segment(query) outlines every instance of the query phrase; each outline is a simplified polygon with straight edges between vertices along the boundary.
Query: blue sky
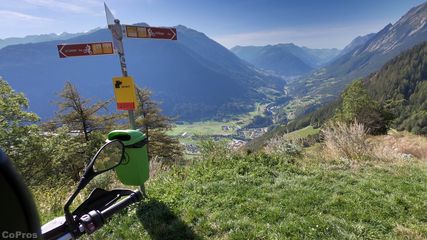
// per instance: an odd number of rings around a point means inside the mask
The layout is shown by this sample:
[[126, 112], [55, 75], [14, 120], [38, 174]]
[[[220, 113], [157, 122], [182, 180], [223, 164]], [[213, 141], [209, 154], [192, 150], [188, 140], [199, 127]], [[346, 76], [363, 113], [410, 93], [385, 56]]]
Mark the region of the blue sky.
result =
[[[137, 0], [105, 0], [115, 16], [123, 23], [145, 22], [153, 26], [173, 26], [181, 24], [203, 32], [213, 39], [230, 48], [236, 45], [261, 45], [292, 42], [298, 45], [316, 48], [342, 48], [357, 36], [379, 31], [386, 24], [395, 22], [412, 7], [425, 1], [422, 0], [274, 0]], [[102, 0], [0, 0], [0, 38], [17, 37], [33, 34], [71, 32], [82, 32], [98, 27], [104, 27], [106, 23]]]

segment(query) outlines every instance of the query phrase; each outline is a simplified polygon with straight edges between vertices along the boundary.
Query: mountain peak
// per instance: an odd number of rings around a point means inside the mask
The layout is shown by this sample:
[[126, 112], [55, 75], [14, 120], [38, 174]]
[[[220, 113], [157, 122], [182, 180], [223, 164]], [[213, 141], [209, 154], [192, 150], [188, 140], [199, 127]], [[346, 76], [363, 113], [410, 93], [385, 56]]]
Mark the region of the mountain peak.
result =
[[364, 45], [376, 35], [376, 33], [372, 33], [357, 37], [353, 40], [341, 51], [340, 56], [342, 56], [353, 51], [354, 50]]
[[144, 22], [141, 22], [139, 23], [131, 24], [135, 26], [147, 27], [150, 25]]
[[427, 41], [427, 2], [411, 9], [395, 23], [387, 25], [372, 37], [368, 35], [369, 40], [353, 49], [349, 52], [340, 56], [326, 66], [322, 72], [317, 72], [309, 77], [296, 82], [291, 88], [296, 95], [309, 94], [324, 96], [342, 91], [345, 86], [354, 79], [364, 77], [378, 70], [388, 61], [402, 52], [413, 47], [418, 44]]
[[51, 41], [56, 40], [65, 40], [84, 35], [92, 33], [97, 31], [101, 29], [99, 27], [85, 32], [73, 33], [63, 32], [58, 34], [56, 33], [43, 34], [35, 35], [28, 35], [24, 37], [13, 37], [2, 39], [0, 39], [0, 49], [7, 46], [12, 45], [20, 44], [35, 43]]
[[290, 47], [299, 47], [297, 46], [293, 43], [278, 43], [280, 44], [276, 44], [275, 46]]
[[394, 24], [389, 24], [380, 31], [375, 36], [366, 47], [360, 52], [381, 52], [382, 54], [386, 54], [390, 52], [394, 52], [401, 48], [406, 48], [409, 46], [402, 46], [405, 42], [409, 44], [409, 42], [421, 42], [426, 40], [427, 36], [427, 2], [422, 4], [411, 9]]

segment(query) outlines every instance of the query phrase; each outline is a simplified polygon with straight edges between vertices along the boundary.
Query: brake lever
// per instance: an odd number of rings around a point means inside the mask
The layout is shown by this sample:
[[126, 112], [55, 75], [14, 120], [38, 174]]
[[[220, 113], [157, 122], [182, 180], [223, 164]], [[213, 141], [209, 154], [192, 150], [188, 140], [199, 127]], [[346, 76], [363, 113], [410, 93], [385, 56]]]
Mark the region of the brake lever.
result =
[[124, 199], [119, 202], [114, 204], [107, 208], [102, 211], [93, 210], [82, 216], [79, 220], [79, 226], [82, 226], [86, 234], [91, 234], [100, 228], [106, 223], [107, 219], [111, 217], [114, 214], [118, 212], [132, 204], [140, 201], [144, 198], [140, 191], [136, 191]]
[[114, 189], [109, 191], [99, 188], [95, 188], [90, 194], [86, 200], [78, 207], [73, 211], [72, 215], [78, 219], [85, 214], [93, 210], [101, 211], [107, 208], [113, 204], [119, 199], [124, 196], [127, 196], [133, 193], [133, 191], [126, 189]]

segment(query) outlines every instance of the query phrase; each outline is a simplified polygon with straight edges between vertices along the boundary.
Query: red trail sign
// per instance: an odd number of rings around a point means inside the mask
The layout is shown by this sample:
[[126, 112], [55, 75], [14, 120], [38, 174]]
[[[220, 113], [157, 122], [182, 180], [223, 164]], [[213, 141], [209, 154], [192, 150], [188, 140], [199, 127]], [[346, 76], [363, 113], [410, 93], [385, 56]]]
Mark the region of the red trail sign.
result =
[[97, 43], [93, 43], [71, 44], [67, 44], [57, 45], [59, 56], [61, 58], [71, 57], [78, 56], [91, 56], [96, 55], [113, 54], [114, 52], [113, 47], [113, 43], [111, 42], [101, 42]]
[[126, 32], [126, 36], [129, 38], [149, 38], [160, 39], [177, 40], [177, 33], [175, 28], [159, 27], [147, 27], [137, 26], [125, 25]]

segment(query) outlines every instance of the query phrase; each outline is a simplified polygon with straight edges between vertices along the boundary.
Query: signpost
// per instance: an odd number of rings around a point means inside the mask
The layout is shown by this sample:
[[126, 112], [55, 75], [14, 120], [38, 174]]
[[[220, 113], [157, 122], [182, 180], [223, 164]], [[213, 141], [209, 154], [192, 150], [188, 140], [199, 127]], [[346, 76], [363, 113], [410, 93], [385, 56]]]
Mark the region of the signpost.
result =
[[[113, 42], [86, 43], [74, 44], [65, 44], [57, 45], [58, 49], [59, 57], [63, 58], [79, 56], [90, 56], [118, 53], [122, 73], [123, 77], [114, 77], [113, 80], [114, 91], [118, 110], [127, 110], [131, 128], [139, 132], [136, 127], [134, 112], [137, 104], [135, 87], [133, 79], [128, 75], [123, 44], [123, 35], [124, 31], [128, 38], [145, 38], [158, 39], [177, 40], [177, 33], [175, 28], [169, 28], [133, 26], [124, 25], [124, 30], [118, 19], [115, 19], [105, 3], [104, 4], [108, 27], [112, 34]], [[144, 185], [141, 185], [141, 190], [145, 196], [145, 190]], [[134, 151], [133, 146], [126, 151]], [[146, 147], [146, 152], [148, 157], [148, 144]], [[142, 154], [142, 159], [133, 162], [137, 162], [144, 159]], [[148, 140], [148, 131], [145, 136]], [[140, 157], [135, 154], [138, 159]], [[125, 172], [126, 176], [129, 172]], [[148, 173], [148, 167], [146, 169]]]
[[[123, 45], [123, 41], [122, 43], [123, 37], [122, 28], [118, 19], [115, 19], [109, 10], [105, 3], [104, 4], [106, 12], [108, 27], [112, 33], [113, 40], [114, 46], [117, 50], [119, 57], [120, 64], [123, 77], [128, 77], [127, 67], [126, 64], [124, 50]], [[128, 109], [128, 116], [131, 128], [132, 129], [136, 129], [136, 126], [134, 113], [134, 109]], [[114, 23], [110, 25], [111, 18], [112, 19], [114, 19]], [[117, 106], [119, 106], [117, 99], [116, 98]], [[135, 95], [135, 89], [132, 94]]]
[[[161, 39], [176, 40], [177, 36], [176, 29], [174, 28], [143, 27], [139, 26], [134, 26], [124, 25], [124, 29], [127, 37], [132, 38], [150, 38]], [[114, 46], [118, 53], [122, 72], [123, 77], [127, 77], [128, 75], [123, 44], [123, 30], [121, 25], [119, 19], [115, 19], [113, 15], [105, 3], [104, 4], [105, 10], [108, 27], [112, 34]], [[133, 109], [128, 109], [129, 121], [132, 129], [136, 129], [135, 118]], [[116, 97], [117, 105], [119, 108], [119, 102]], [[135, 95], [135, 93], [132, 94]]]
[[111, 42], [101, 42], [97, 43], [91, 43], [71, 44], [67, 44], [57, 45], [59, 56], [61, 58], [71, 57], [78, 56], [89, 56], [98, 55], [113, 54], [114, 52], [113, 47], [113, 43]]
[[151, 27], [137, 26], [125, 25], [126, 35], [129, 38], [147, 38], [162, 39], [173, 40], [177, 40], [177, 33], [175, 28], [169, 28]]
[[115, 19], [113, 15], [104, 2], [104, 4], [108, 27], [112, 34], [113, 42], [86, 43], [72, 44], [65, 44], [57, 45], [58, 49], [59, 57], [63, 58], [79, 56], [92, 56], [118, 53], [122, 73], [122, 77], [117, 77], [113, 78], [114, 89], [118, 110], [127, 110], [129, 118], [130, 125], [132, 129], [136, 129], [134, 112], [137, 103], [136, 98], [136, 93], [134, 83], [132, 78], [128, 76], [123, 43], [123, 32], [129, 38], [147, 38], [156, 39], [177, 40], [177, 32], [175, 28], [160, 27], [142, 26], [123, 25], [123, 29], [118, 19]]

